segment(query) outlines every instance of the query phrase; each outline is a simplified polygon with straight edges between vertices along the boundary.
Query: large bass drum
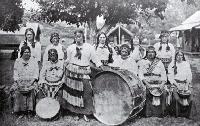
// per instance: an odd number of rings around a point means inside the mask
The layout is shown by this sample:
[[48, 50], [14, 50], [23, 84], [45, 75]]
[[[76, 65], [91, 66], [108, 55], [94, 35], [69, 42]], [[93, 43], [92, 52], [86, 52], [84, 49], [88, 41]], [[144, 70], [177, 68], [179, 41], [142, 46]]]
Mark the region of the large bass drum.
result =
[[146, 97], [146, 91], [145, 87], [138, 77], [136, 76], [132, 73], [128, 71], [124, 70], [115, 71], [113, 70], [108, 70], [99, 73], [96, 75], [92, 82], [93, 86], [94, 96], [94, 109], [95, 107], [94, 115], [99, 121], [105, 124], [110, 125], [117, 125], [121, 124], [127, 120], [128, 118], [133, 117], [137, 114], [142, 110], [145, 103]]

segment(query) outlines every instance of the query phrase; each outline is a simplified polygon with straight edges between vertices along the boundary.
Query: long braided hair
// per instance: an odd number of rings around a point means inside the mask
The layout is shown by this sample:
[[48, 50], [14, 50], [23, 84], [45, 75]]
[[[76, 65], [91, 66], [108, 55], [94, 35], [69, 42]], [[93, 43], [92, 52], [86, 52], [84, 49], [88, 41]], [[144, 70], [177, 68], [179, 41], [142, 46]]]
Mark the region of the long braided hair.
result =
[[113, 53], [111, 48], [109, 47], [108, 43], [108, 39], [107, 35], [103, 32], [102, 32], [98, 34], [97, 39], [96, 50], [98, 48], [99, 44], [99, 39], [100, 35], [102, 35], [103, 34], [106, 38], [105, 44], [108, 49], [110, 53]]
[[25, 46], [29, 45], [27, 43], [27, 37], [26, 37], [28, 32], [30, 31], [33, 35], [33, 41], [32, 39], [31, 44], [32, 48], [35, 48], [35, 40], [34, 42], [35, 37], [35, 33], [33, 29], [31, 28], [27, 28], [25, 31], [25, 40], [23, 44], [23, 45], [27, 45]]
[[181, 54], [183, 55], [183, 59], [181, 60], [186, 61], [184, 53], [182, 51], [178, 51], [177, 53], [176, 51], [175, 57], [174, 66], [171, 68], [174, 68], [174, 73], [176, 76], [177, 72], [177, 67], [176, 62], [177, 64], [177, 58], [178, 54], [182, 53]]
[[[166, 51], [169, 51], [170, 49], [170, 47], [168, 43], [168, 39], [167, 41], [167, 44]], [[160, 46], [158, 50], [159, 51], [163, 50], [162, 49], [162, 42], [160, 42]]]
[[[161, 32], [161, 33], [159, 37], [161, 39], [163, 39], [161, 38], [167, 34], [168, 36], [168, 31], [164, 31], [166, 30], [162, 31]], [[166, 51], [169, 51], [170, 49], [170, 47], [168, 43], [169, 43], [169, 40], [167, 40], [167, 44]], [[162, 49], [162, 42], [160, 42], [160, 46], [158, 50], [159, 51], [163, 50]]]
[[96, 50], [98, 48], [99, 44], [99, 39], [100, 35], [102, 35], [103, 34], [106, 38], [105, 45], [108, 49], [109, 53], [108, 62], [111, 63], [113, 62], [113, 58], [112, 57], [113, 51], [111, 47], [109, 47], [108, 43], [108, 39], [107, 35], [103, 32], [102, 32], [98, 34], [97, 39]]

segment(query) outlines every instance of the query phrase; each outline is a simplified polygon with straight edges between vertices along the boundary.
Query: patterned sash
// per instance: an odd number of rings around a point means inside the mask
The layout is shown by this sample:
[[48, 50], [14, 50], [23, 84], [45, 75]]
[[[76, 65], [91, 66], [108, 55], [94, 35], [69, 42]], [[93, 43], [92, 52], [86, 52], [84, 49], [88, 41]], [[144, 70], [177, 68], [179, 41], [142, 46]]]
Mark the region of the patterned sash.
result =
[[160, 60], [159, 59], [155, 59], [150, 65], [149, 68], [146, 69], [148, 74], [153, 72], [153, 71]]

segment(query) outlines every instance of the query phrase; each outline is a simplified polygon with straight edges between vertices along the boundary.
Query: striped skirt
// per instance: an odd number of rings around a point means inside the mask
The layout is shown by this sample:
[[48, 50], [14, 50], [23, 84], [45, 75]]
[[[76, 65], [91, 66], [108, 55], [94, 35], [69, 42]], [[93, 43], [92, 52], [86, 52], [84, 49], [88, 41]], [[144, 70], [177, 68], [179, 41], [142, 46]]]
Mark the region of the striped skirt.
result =
[[63, 108], [65, 108], [71, 111], [72, 112], [80, 114], [92, 114], [93, 112], [93, 105], [92, 92], [92, 88], [90, 80], [89, 73], [91, 73], [90, 67], [88, 66], [84, 67], [70, 64], [66, 68], [65, 84], [63, 86]]

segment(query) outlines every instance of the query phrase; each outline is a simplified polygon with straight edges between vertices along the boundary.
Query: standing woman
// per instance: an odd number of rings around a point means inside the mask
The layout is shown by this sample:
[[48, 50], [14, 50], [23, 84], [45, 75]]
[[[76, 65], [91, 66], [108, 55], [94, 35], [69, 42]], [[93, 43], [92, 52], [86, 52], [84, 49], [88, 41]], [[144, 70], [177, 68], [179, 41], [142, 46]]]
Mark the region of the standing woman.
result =
[[167, 69], [168, 71], [168, 65], [172, 62], [174, 61], [175, 54], [175, 50], [174, 46], [170, 43], [169, 42], [169, 35], [168, 31], [161, 31], [161, 33], [159, 37], [161, 39], [160, 42], [156, 43], [154, 46], [155, 50], [157, 54], [157, 58], [159, 58], [163, 63], [165, 67], [166, 72], [168, 75]]
[[[154, 45], [156, 53], [157, 53], [157, 57], [161, 60], [164, 65], [167, 76], [168, 74], [168, 68], [169, 64], [174, 62], [175, 53], [175, 49], [173, 45], [170, 43], [169, 42], [169, 35], [168, 31], [164, 30], [166, 31], [161, 31], [161, 33], [159, 37], [160, 38], [160, 42], [159, 42]], [[168, 108], [171, 103], [171, 86], [167, 77], [167, 83], [166, 87], [167, 93], [167, 100], [166, 98], [167, 106], [167, 110]]]
[[139, 44], [139, 39], [136, 35], [132, 40], [131, 44], [132, 48], [131, 46], [132, 52], [131, 57], [136, 60], [136, 62], [140, 61], [141, 59], [145, 57], [146, 53], [145, 55], [146, 51], [145, 48], [141, 47], [140, 42]]
[[189, 117], [191, 109], [192, 101], [192, 84], [191, 86], [192, 78], [192, 74], [189, 62], [185, 60], [184, 52], [178, 51], [175, 56], [175, 62], [170, 64], [169, 67], [169, 75], [168, 77], [171, 84], [175, 87], [173, 91], [174, 101], [175, 99], [176, 116], [179, 116], [184, 115], [185, 117]]
[[21, 42], [19, 46], [19, 50], [18, 57], [20, 57], [21, 53], [21, 47], [25, 45], [30, 47], [31, 53], [31, 57], [33, 57], [38, 63], [38, 65], [41, 61], [41, 46], [40, 42], [35, 41], [35, 33], [33, 29], [31, 28], [27, 28], [25, 32], [25, 40]]
[[73, 34], [75, 35], [74, 44], [70, 45], [67, 49], [67, 59], [65, 65], [66, 63], [66, 78], [65, 83], [63, 86], [63, 99], [64, 97], [63, 104], [64, 102], [63, 108], [66, 108], [72, 112], [79, 114], [83, 114], [86, 121], [88, 121], [88, 118], [84, 115], [89, 115], [93, 113], [93, 107], [92, 92], [92, 88], [89, 75], [91, 74], [90, 63], [91, 60], [95, 63], [98, 68], [101, 64], [96, 58], [95, 52], [95, 48], [91, 45], [90, 44], [85, 42], [84, 33], [82, 30], [78, 30]]
[[108, 39], [105, 33], [104, 34], [103, 32], [99, 34], [97, 38], [97, 43], [95, 49], [96, 47], [96, 55], [99, 61], [104, 65], [108, 65], [108, 63], [112, 63], [113, 61], [113, 55], [114, 55], [116, 54], [113, 48], [109, 47], [108, 40]]
[[50, 39], [51, 44], [46, 47], [43, 57], [43, 64], [45, 64], [48, 60], [48, 51], [51, 49], [56, 49], [58, 53], [58, 60], [63, 60], [64, 62], [64, 49], [63, 45], [59, 42], [60, 38], [58, 33], [52, 33]]
[[37, 82], [39, 74], [39, 69], [37, 61], [31, 55], [31, 50], [29, 46], [25, 45], [23, 45], [20, 50], [20, 57], [17, 59], [16, 60], [14, 66], [14, 73], [13, 77], [14, 79], [14, 83], [10, 89], [12, 97], [14, 101], [13, 106], [13, 110], [15, 113], [24, 112], [32, 112], [34, 111], [35, 103], [35, 93], [34, 89], [36, 89], [37, 85], [36, 81]]

